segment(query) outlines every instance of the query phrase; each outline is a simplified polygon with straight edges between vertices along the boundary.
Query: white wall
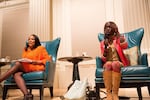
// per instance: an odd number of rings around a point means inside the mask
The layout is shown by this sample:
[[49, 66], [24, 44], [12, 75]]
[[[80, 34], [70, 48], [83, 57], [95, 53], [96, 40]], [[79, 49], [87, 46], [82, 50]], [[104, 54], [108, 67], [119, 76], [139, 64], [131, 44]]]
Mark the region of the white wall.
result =
[[97, 55], [99, 55], [99, 44], [97, 36], [99, 32], [103, 32], [103, 26], [105, 22], [106, 17], [105, 6], [105, 1], [103, 0], [72, 0], [71, 5], [71, 30], [72, 48], [72, 54], [73, 56], [78, 55], [82, 55], [82, 52], [87, 52], [87, 55], [94, 57]]
[[1, 15], [3, 16], [2, 19], [2, 24], [1, 22], [2, 28], [2, 39], [1, 44], [2, 42], [1, 51], [1, 57], [10, 56], [12, 60], [13, 59], [16, 59], [21, 57], [22, 51], [25, 45], [25, 42], [27, 38], [27, 35], [25, 35], [29, 32], [28, 27], [29, 22], [28, 20], [29, 12], [28, 5], [23, 5], [25, 6], [15, 7], [10, 7], [2, 9], [0, 10], [2, 11]]
[[[81, 77], [81, 81], [84, 77], [89, 76], [88, 78], [90, 83], [94, 86], [94, 82], [95, 64], [95, 57], [99, 55], [99, 40], [98, 42], [97, 36], [99, 32], [103, 32], [103, 28], [106, 21], [115, 21], [117, 24], [121, 32], [123, 32], [124, 28], [123, 26], [122, 3], [120, 0], [53, 0], [53, 31], [54, 37], [61, 37], [61, 43], [60, 45], [58, 58], [64, 56], [72, 56], [81, 55], [83, 51], [84, 52], [87, 52], [88, 55], [93, 57], [93, 60], [91, 61], [87, 64], [87, 62], [83, 62], [79, 67]], [[65, 88], [71, 83], [72, 77], [72, 63], [66, 63], [59, 61], [57, 63], [57, 82], [56, 82], [59, 88]]]
[[[53, 0], [53, 33], [53, 38], [60, 37], [61, 37], [61, 42], [58, 54], [58, 58], [64, 56], [69, 56], [76, 55], [77, 53], [81, 55], [82, 52], [87, 52], [88, 55], [93, 57], [94, 58], [96, 57], [95, 56], [99, 55], [99, 43], [97, 37], [98, 32], [103, 32], [103, 27], [106, 21], [107, 21], [111, 20], [116, 22], [119, 28], [120, 32], [124, 32], [124, 18], [127, 16], [123, 16], [123, 6], [122, 0]], [[14, 57], [12, 56], [18, 57], [15, 55], [20, 55], [25, 39], [27, 38], [25, 34], [28, 33], [28, 7], [27, 8], [19, 9], [14, 12], [10, 12], [7, 10], [6, 12], [2, 12], [0, 16], [1, 19], [4, 18], [4, 20], [0, 20], [2, 28], [2, 56], [4, 56], [8, 55]], [[56, 74], [57, 80], [56, 84], [63, 88], [67, 86], [71, 81], [72, 74], [72, 70], [71, 63], [61, 64], [63, 63], [58, 61], [58, 65], [57, 67], [58, 69]], [[92, 60], [88, 65], [86, 61], [82, 66], [86, 65], [88, 66], [92, 64], [92, 73], [88, 73], [94, 75], [95, 61], [96, 60]], [[86, 71], [88, 67], [84, 68], [81, 68], [81, 79], [86, 76]], [[94, 77], [93, 75], [90, 81], [94, 82]], [[64, 83], [62, 85], [62, 79]], [[65, 67], [68, 66], [70, 67]]]
[[123, 31], [124, 29], [123, 25], [122, 5], [121, 7], [122, 3], [120, 0], [53, 0], [53, 13], [54, 11], [53, 20], [53, 32], [55, 33], [53, 33], [55, 37], [60, 36], [62, 39], [60, 48], [59, 52], [62, 52], [57, 56], [75, 56], [76, 54], [81, 55], [83, 51], [84, 52], [87, 52], [88, 55], [94, 57], [98, 55], [99, 55], [99, 43], [97, 37], [97, 36], [99, 32], [103, 32], [103, 27], [106, 21], [111, 21], [109, 20], [115, 21], [118, 25], [120, 30]]
[[2, 28], [3, 18], [2, 14], [3, 15], [2, 13], [4, 12], [0, 11], [0, 56], [1, 58], [1, 53], [2, 41]]
[[[121, 1], [119, 0], [53, 0], [53, 25], [50, 26], [53, 26], [53, 38], [60, 37], [61, 37], [61, 43], [59, 51], [58, 57], [65, 56], [69, 56], [76, 55], [78, 52], [81, 56], [82, 52], [87, 52], [88, 55], [94, 57], [98, 55], [99, 55], [99, 43], [97, 37], [98, 32], [103, 32], [103, 27], [105, 22], [109, 20], [112, 20], [116, 22], [121, 30], [123, 30], [123, 24], [122, 17], [118, 17], [118, 16], [122, 16]], [[2, 33], [4, 38], [3, 40], [2, 55], [3, 53], [2, 57], [7, 55], [14, 56], [11, 54], [6, 52], [9, 52], [9, 50], [5, 49], [14, 45], [8, 46], [5, 41], [12, 40], [12, 38], [6, 38], [10, 35], [14, 36], [16, 36], [11, 34], [14, 32], [17, 30], [19, 32], [16, 34], [21, 34], [25, 33], [26, 35], [30, 34], [28, 32], [29, 29], [23, 28], [23, 27], [27, 27], [28, 17], [29, 11], [21, 9], [20, 8], [20, 12], [18, 8], [18, 12], [17, 10], [10, 12], [12, 11], [6, 10], [8, 11], [3, 12], [3, 16], [4, 20], [2, 26], [6, 26], [7, 28], [3, 29], [4, 34]], [[22, 27], [22, 28], [15, 27], [14, 22], [16, 23], [20, 23], [19, 27]], [[20, 18], [22, 17], [25, 23], [21, 22], [16, 18]], [[27, 13], [26, 14], [25, 16], [22, 14], [24, 16], [19, 15], [22, 13]], [[13, 51], [17, 53], [20, 50], [16, 51], [15, 48]], [[15, 38], [17, 39], [19, 35], [15, 35], [17, 36]], [[26, 22], [26, 26], [21, 26], [24, 24], [25, 25]], [[14, 14], [11, 12], [17, 13], [13, 15]], [[7, 30], [9, 26], [10, 29], [8, 30]], [[30, 30], [31, 29], [32, 26], [30, 26]], [[21, 47], [19, 46], [21, 50], [22, 46]], [[31, 5], [29, 6], [33, 6], [35, 5]], [[20, 53], [16, 54], [19, 55]], [[14, 30], [12, 31], [13, 30], [9, 30], [12, 29]], [[25, 36], [20, 37], [21, 38]]]

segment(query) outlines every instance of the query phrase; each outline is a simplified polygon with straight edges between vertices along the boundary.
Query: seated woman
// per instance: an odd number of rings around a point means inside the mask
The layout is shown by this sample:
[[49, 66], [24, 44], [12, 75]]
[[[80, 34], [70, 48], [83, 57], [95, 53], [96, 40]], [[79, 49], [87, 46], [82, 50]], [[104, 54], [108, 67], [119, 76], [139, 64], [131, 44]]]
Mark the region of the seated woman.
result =
[[6, 79], [11, 75], [13, 74], [14, 79], [17, 85], [20, 89], [24, 95], [24, 100], [33, 100], [33, 95], [28, 92], [25, 82], [22, 76], [23, 73], [27, 73], [37, 71], [44, 71], [45, 69], [45, 67], [46, 61], [50, 61], [51, 59], [48, 54], [45, 48], [46, 47], [41, 46], [39, 38], [35, 35], [33, 34], [29, 36], [26, 47], [24, 49], [22, 55], [22, 59], [15, 62], [15, 64], [5, 73], [1, 76], [0, 77], [0, 82], [1, 82]]
[[120, 36], [117, 25], [113, 22], [109, 21], [108, 23], [107, 21], [104, 27], [104, 42], [103, 40], [100, 44], [101, 48], [101, 57], [104, 64], [103, 66], [104, 70], [103, 73], [104, 83], [106, 88], [107, 94], [107, 100], [119, 100], [118, 95], [118, 91], [120, 86], [121, 74], [120, 72], [121, 68], [121, 67], [129, 65], [129, 62], [125, 56], [123, 52], [123, 49], [127, 48], [128, 45], [124, 37]]

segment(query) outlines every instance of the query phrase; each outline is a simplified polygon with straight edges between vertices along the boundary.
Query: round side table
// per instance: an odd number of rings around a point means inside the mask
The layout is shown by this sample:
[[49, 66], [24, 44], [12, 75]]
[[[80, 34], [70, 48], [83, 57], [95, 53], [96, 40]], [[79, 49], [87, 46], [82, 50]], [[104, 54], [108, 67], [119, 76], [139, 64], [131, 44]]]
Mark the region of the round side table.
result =
[[65, 61], [73, 63], [73, 70], [72, 79], [73, 83], [70, 84], [68, 88], [69, 89], [75, 81], [76, 80], [80, 80], [79, 70], [78, 67], [78, 63], [82, 61], [92, 60], [94, 58], [87, 56], [73, 56], [75, 57], [71, 56], [69, 57], [62, 57], [57, 59], [60, 61]]

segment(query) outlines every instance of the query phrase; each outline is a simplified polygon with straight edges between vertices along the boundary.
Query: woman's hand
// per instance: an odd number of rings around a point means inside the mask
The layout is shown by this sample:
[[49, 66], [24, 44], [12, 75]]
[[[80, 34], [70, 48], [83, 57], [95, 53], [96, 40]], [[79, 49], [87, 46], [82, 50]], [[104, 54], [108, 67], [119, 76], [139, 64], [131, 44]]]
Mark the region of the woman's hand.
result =
[[111, 47], [104, 49], [104, 51], [103, 56], [106, 57], [109, 52], [109, 48]]
[[108, 45], [109, 45], [109, 40], [107, 39], [104, 40], [105, 49], [107, 49]]
[[31, 64], [43, 64], [43, 62], [39, 60], [32, 60]]
[[126, 49], [128, 46], [128, 44], [126, 40], [125, 36], [120, 36], [120, 45], [122, 49]]
[[120, 43], [121, 43], [125, 42], [125, 38], [124, 37], [120, 37]]

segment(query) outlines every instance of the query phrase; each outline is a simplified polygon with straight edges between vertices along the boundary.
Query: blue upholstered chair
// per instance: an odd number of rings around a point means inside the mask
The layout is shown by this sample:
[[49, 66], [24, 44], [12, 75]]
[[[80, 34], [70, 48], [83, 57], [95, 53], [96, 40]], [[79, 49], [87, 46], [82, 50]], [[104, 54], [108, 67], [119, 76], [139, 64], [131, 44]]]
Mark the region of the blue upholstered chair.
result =
[[[143, 28], [139, 28], [139, 29], [134, 30], [130, 32], [124, 33], [123, 33], [125, 36], [128, 43], [128, 49], [133, 47], [136, 46], [138, 47], [138, 63], [137, 65], [124, 67], [121, 69], [122, 75], [122, 77], [120, 85], [121, 88], [133, 88], [131, 87], [137, 88], [138, 95], [140, 100], [142, 99], [141, 87], [146, 86], [148, 86], [149, 94], [150, 92], [150, 67], [148, 67], [147, 53], [141, 54], [140, 48], [142, 39], [144, 34], [144, 30]], [[95, 81], [96, 86], [97, 100], [98, 100], [99, 96], [100, 98], [99, 91], [100, 88], [104, 88], [103, 75], [102, 77], [103, 68], [101, 59], [98, 55], [96, 58], [96, 64]], [[98, 37], [99, 41], [102, 41], [104, 38], [104, 34], [100, 33], [99, 32]]]
[[[53, 87], [55, 71], [56, 62], [57, 58], [57, 54], [60, 42], [60, 38], [57, 38], [57, 39], [50, 41], [41, 42], [41, 46], [42, 44], [46, 49], [48, 53], [48, 54], [52, 56], [52, 62], [47, 62], [46, 65], [46, 70], [44, 71], [31, 72], [29, 73], [23, 74], [23, 76], [25, 80], [27, 87], [30, 91], [31, 93], [32, 91], [32, 89], [39, 89], [40, 91], [40, 100], [43, 100], [43, 96], [44, 88], [49, 88], [51, 97], [53, 97]], [[6, 98], [7, 93], [8, 89], [14, 89], [18, 88], [12, 77], [8, 78], [4, 83], [3, 96], [3, 100], [7, 99]]]

